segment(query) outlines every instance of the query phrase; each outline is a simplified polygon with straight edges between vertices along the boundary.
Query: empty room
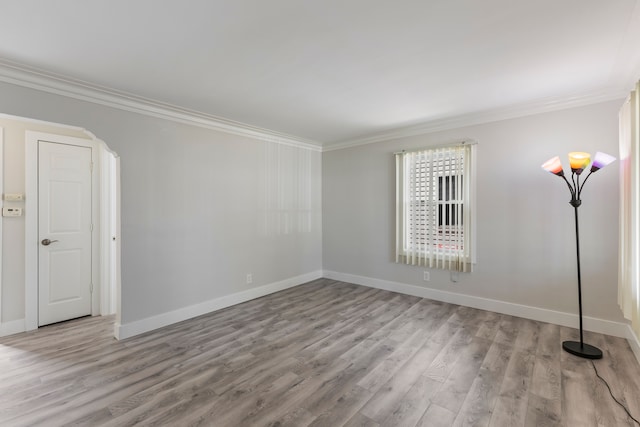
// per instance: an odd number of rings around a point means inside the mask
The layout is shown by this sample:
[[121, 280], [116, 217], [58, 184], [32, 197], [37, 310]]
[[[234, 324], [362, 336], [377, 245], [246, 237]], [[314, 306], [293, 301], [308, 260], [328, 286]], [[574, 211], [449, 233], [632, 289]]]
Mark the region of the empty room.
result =
[[393, 426], [640, 426], [640, 0], [334, 1], [106, 0], [2, 1], [0, 32], [0, 426]]

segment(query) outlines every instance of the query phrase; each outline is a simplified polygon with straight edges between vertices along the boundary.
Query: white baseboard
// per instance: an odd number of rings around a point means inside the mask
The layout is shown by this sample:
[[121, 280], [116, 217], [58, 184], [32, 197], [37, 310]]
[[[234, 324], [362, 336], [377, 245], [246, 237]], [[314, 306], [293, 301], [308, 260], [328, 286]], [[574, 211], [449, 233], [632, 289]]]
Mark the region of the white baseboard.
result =
[[[577, 328], [579, 324], [579, 315], [490, 299], [428, 288], [396, 282], [325, 270], [324, 277], [332, 279], [424, 298], [505, 314], [569, 327]], [[628, 324], [584, 316], [583, 321], [584, 330], [625, 338], [629, 337], [630, 328]]]
[[627, 324], [627, 333], [626, 337], [633, 352], [635, 356], [639, 363], [640, 363], [640, 341], [639, 339], [634, 332], [631, 326]]
[[2, 337], [19, 333], [26, 331], [25, 319], [20, 319], [16, 320], [2, 323], [0, 323], [0, 337]]
[[125, 324], [120, 324], [116, 323], [114, 330], [114, 334], [117, 339], [123, 339], [166, 326], [241, 303], [306, 283], [310, 281], [318, 279], [322, 277], [322, 271], [317, 271], [305, 274], [244, 291], [221, 297], [179, 309]]

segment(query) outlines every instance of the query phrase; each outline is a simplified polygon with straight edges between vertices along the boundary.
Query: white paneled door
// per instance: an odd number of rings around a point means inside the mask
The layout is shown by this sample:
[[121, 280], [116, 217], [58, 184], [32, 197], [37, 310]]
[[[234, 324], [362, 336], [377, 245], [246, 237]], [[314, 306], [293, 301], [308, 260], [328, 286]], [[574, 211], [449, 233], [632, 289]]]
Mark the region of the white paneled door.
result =
[[91, 148], [43, 141], [39, 141], [38, 152], [38, 216], [39, 254], [38, 288], [39, 308], [38, 325], [41, 326], [92, 314], [92, 283], [92, 223], [92, 155]]

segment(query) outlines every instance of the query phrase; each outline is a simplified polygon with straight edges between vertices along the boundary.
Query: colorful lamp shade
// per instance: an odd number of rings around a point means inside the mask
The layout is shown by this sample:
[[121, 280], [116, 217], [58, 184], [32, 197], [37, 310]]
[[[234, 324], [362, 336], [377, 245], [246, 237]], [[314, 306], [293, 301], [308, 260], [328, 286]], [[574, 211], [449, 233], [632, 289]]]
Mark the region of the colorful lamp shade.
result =
[[543, 163], [541, 167], [545, 170], [549, 172], [559, 176], [563, 176], [564, 174], [562, 164], [560, 158], [556, 156]]
[[591, 158], [590, 154], [585, 152], [570, 152], [568, 155], [570, 164], [572, 171], [579, 175], [585, 168], [589, 165]]
[[595, 155], [591, 169], [591, 172], [594, 172], [606, 166], [616, 160], [615, 157], [605, 153], [597, 152]]

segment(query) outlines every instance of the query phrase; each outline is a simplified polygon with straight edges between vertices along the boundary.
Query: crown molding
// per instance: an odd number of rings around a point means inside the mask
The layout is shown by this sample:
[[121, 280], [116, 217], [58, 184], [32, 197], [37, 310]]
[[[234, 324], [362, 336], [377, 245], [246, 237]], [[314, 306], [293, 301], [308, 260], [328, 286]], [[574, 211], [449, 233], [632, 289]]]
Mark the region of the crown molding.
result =
[[0, 113], [0, 119], [3, 119], [16, 121], [29, 123], [37, 125], [54, 126], [59, 128], [66, 129], [83, 133], [90, 139], [95, 140], [99, 139], [91, 132], [79, 126], [63, 124], [36, 119], [18, 116], [2, 113]]
[[304, 148], [316, 151], [321, 151], [321, 144], [315, 141], [303, 139], [234, 121], [127, 93], [29, 67], [9, 61], [0, 59], [0, 81], [16, 85], [123, 110], [180, 123], [275, 143]]
[[161, 102], [33, 68], [6, 60], [0, 59], [0, 81], [118, 109], [189, 125], [270, 142], [324, 152], [343, 149], [396, 139], [520, 117], [572, 108], [624, 98], [628, 96], [628, 90], [616, 88], [607, 88], [575, 96], [547, 98], [492, 110], [433, 120], [373, 134], [360, 138], [346, 140], [334, 143], [322, 143], [281, 133]]
[[546, 98], [539, 100], [486, 111], [473, 113], [429, 121], [410, 126], [401, 127], [385, 132], [376, 133], [365, 137], [333, 143], [325, 143], [322, 150], [324, 152], [343, 149], [402, 138], [482, 124], [532, 115], [584, 106], [618, 99], [623, 100], [628, 96], [628, 91], [620, 89], [609, 88], [575, 96], [550, 98]]

